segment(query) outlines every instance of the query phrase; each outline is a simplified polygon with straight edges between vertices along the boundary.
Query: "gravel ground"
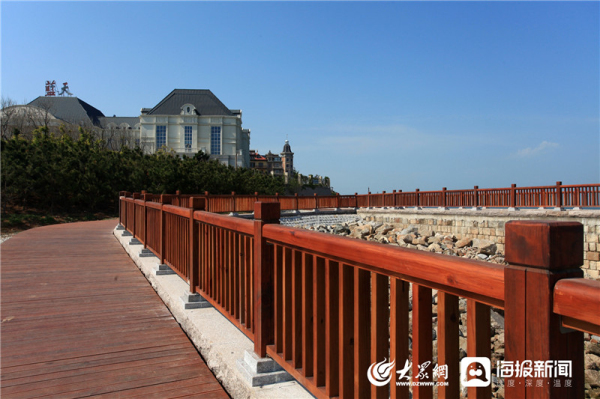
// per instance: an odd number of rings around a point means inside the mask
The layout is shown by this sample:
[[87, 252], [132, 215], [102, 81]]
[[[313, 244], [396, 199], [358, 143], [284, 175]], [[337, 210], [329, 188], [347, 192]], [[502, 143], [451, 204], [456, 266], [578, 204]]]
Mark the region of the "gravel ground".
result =
[[7, 234], [1, 234], [0, 237], [0, 243], [1, 243], [7, 240], [13, 236], [17, 234], [18, 233], [9, 233]]

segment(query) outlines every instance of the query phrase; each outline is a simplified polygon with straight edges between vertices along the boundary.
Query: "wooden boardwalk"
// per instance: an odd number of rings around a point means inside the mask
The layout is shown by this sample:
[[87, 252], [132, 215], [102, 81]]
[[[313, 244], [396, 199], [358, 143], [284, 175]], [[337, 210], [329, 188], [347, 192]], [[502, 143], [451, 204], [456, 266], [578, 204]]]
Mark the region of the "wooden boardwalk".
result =
[[185, 397], [224, 398], [228, 397], [194, 347], [145, 278], [112, 235], [116, 220], [41, 227], [23, 232], [1, 244], [1, 369], [1, 398], [59, 397], [64, 398], [97, 397], [181, 398]]

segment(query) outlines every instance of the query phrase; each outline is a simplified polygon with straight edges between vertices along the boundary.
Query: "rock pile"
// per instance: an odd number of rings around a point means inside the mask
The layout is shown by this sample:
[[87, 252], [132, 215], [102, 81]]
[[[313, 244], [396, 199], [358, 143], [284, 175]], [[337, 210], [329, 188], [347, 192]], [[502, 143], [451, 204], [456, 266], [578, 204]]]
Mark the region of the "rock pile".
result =
[[378, 222], [367, 222], [359, 220], [330, 225], [312, 225], [307, 229], [333, 234], [394, 245], [431, 252], [441, 253], [447, 255], [487, 261], [505, 265], [504, 255], [497, 250], [496, 243], [488, 240], [465, 238], [459, 239], [453, 235], [446, 235], [430, 230], [422, 230], [412, 225], [404, 229], [396, 228], [390, 224]]

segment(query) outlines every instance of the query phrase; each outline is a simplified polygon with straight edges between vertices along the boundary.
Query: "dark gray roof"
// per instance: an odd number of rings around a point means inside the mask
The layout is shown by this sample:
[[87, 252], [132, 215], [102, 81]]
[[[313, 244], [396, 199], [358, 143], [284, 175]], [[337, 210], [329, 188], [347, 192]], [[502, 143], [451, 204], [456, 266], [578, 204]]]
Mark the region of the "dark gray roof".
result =
[[175, 89], [146, 114], [151, 115], [179, 115], [181, 112], [181, 107], [185, 104], [193, 104], [196, 108], [197, 113], [201, 115], [212, 115], [233, 116], [232, 112], [209, 90], [201, 90]]
[[292, 153], [291, 148], [291, 147], [288, 140], [285, 140], [285, 144], [284, 145], [282, 154], [287, 153]]
[[128, 124], [132, 129], [135, 128], [135, 125], [140, 123], [139, 117], [118, 117], [115, 116], [111, 117], [98, 117], [101, 128], [106, 128], [109, 123], [113, 123], [119, 126], [123, 123]]
[[94, 125], [99, 126], [99, 118], [105, 116], [102, 112], [84, 101], [76, 97], [44, 97], [40, 96], [28, 104], [46, 110], [55, 117], [69, 123], [78, 124], [85, 124], [90, 122]]

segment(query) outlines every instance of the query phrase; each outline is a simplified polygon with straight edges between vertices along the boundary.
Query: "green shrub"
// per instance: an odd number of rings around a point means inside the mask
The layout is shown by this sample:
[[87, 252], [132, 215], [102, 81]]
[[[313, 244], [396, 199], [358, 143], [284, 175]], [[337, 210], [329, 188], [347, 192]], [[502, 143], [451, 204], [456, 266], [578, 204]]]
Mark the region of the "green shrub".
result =
[[[75, 140], [66, 135], [58, 136], [49, 133], [47, 128], [39, 128], [34, 133], [32, 140], [23, 139], [18, 135], [1, 141], [1, 199], [3, 212], [9, 207], [37, 208], [51, 213], [57, 211], [96, 212], [100, 211], [115, 214], [118, 207], [118, 192], [123, 190], [134, 192], [146, 191], [157, 194], [173, 193], [177, 190], [188, 194], [210, 192], [214, 194], [228, 194], [232, 191], [242, 194], [260, 193], [267, 194], [284, 193], [285, 186], [282, 178], [261, 174], [246, 168], [235, 169], [210, 160], [205, 154], [199, 153], [191, 157], [181, 157], [162, 151], [152, 155], [144, 154], [141, 150], [124, 147], [119, 151], [107, 150], [101, 140], [95, 140], [91, 134], [81, 129], [79, 139]], [[2, 223], [14, 223], [10, 217]], [[50, 218], [43, 223], [55, 223]]]

